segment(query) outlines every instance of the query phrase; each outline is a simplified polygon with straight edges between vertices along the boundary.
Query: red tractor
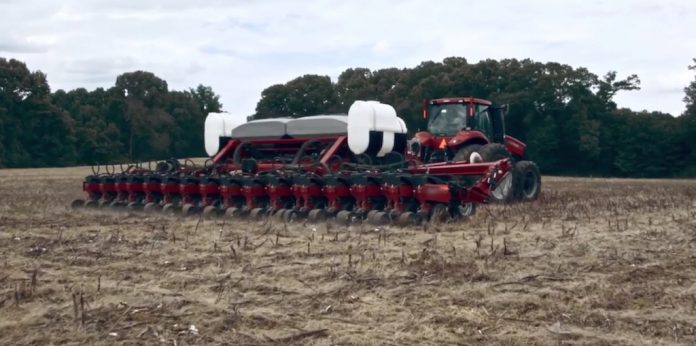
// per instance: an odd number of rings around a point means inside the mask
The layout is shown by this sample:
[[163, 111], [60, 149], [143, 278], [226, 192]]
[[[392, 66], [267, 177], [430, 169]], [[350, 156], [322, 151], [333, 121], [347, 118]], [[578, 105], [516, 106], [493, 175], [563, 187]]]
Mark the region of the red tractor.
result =
[[514, 168], [510, 173], [510, 178], [503, 181], [503, 186], [491, 195], [494, 200], [505, 202], [537, 200], [541, 187], [541, 179], [539, 169], [535, 163], [525, 160], [526, 144], [519, 140], [505, 133], [504, 117], [508, 106], [495, 107], [490, 101], [471, 97], [433, 99], [424, 103], [423, 116], [428, 119], [427, 131], [418, 131], [410, 144], [409, 153], [425, 163], [466, 161], [473, 163], [478, 161], [491, 162], [504, 158], [510, 158], [514, 163]]

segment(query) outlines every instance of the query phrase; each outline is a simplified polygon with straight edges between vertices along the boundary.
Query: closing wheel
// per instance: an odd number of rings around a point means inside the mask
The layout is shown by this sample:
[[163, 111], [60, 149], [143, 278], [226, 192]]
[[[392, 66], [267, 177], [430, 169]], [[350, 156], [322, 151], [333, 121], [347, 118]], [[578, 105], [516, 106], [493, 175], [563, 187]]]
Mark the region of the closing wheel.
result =
[[476, 210], [476, 205], [472, 203], [467, 203], [463, 205], [458, 205], [456, 209], [457, 213], [456, 217], [459, 219], [465, 219], [470, 217], [474, 215]]
[[129, 210], [137, 210], [141, 208], [143, 206], [138, 202], [131, 202], [127, 204], [126, 207]]
[[440, 203], [436, 203], [432, 208], [430, 215], [430, 223], [435, 224], [439, 224], [447, 222], [449, 218], [449, 213], [447, 205]]
[[260, 220], [263, 215], [264, 217], [265, 211], [263, 208], [254, 208], [250, 211], [249, 215], [249, 219], [254, 220]]
[[76, 199], [71, 202], [71, 208], [74, 209], [78, 209], [84, 207], [86, 203], [87, 202], [81, 199]]
[[87, 209], [93, 209], [97, 208], [98, 204], [98, 202], [94, 200], [87, 200], [86, 202], [85, 200], [84, 207]]
[[370, 216], [368, 217], [368, 221], [372, 224], [378, 226], [384, 225], [389, 223], [389, 215], [385, 212], [381, 211], [377, 211]]
[[224, 215], [227, 218], [232, 218], [239, 217], [241, 213], [241, 211], [239, 208], [235, 207], [230, 207], [226, 209]]
[[350, 223], [352, 216], [352, 212], [346, 210], [342, 210], [337, 213], [336, 217], [336, 221], [340, 224], [346, 225]]
[[371, 221], [374, 215], [380, 211], [378, 210], [370, 210], [365, 216], [365, 220], [369, 221], [367, 222], [373, 222]]
[[113, 201], [107, 200], [102, 199], [98, 201], [97, 206], [97, 207], [102, 208], [109, 207], [112, 202]]
[[317, 222], [324, 221], [326, 218], [326, 212], [322, 209], [313, 209], [309, 212], [308, 217], [308, 221], [311, 222]]
[[205, 207], [204, 207], [202, 211], [202, 216], [205, 218], [211, 218], [217, 216], [219, 213], [219, 209], [214, 206], [210, 205]]
[[283, 214], [289, 209], [284, 209], [282, 208], [277, 210], [272, 213], [272, 219], [276, 222], [283, 222]]
[[175, 215], [176, 211], [176, 207], [172, 203], [168, 203], [164, 205], [162, 209], [162, 212], [164, 215], [171, 216]]
[[295, 210], [286, 210], [283, 214], [283, 221], [287, 223], [296, 221], [298, 214]]
[[152, 202], [148, 202], [150, 203], [146, 203], [143, 208], [143, 211], [148, 213], [157, 211], [160, 207], [159, 204]]
[[400, 226], [408, 226], [413, 225], [415, 224], [417, 219], [415, 213], [408, 211], [407, 211], [400, 214], [397, 219], [397, 224]]
[[186, 216], [190, 216], [194, 214], [198, 211], [198, 208], [194, 205], [190, 203], [189, 203], [182, 205], [182, 215]]

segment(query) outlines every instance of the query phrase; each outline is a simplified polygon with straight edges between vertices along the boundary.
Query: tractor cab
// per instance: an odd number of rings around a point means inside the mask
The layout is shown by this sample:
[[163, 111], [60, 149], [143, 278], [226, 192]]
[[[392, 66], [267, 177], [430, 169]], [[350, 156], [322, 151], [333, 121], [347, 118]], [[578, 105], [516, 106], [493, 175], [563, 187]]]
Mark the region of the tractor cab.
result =
[[411, 141], [410, 154], [428, 162], [459, 160], [464, 156], [456, 157], [462, 148], [474, 145], [482, 146], [493, 143], [503, 144], [512, 156], [523, 157], [525, 146], [521, 141], [505, 134], [504, 117], [507, 106], [497, 107], [487, 100], [469, 97], [435, 99], [424, 102], [423, 115], [427, 120], [427, 131], [416, 132], [415, 139]]
[[427, 129], [429, 133], [441, 136], [452, 137], [461, 131], [467, 131], [476, 130], [493, 138], [490, 112], [492, 104], [488, 101], [476, 99], [440, 99], [438, 100], [432, 100], [428, 106], [426, 115], [428, 120], [428, 125]]

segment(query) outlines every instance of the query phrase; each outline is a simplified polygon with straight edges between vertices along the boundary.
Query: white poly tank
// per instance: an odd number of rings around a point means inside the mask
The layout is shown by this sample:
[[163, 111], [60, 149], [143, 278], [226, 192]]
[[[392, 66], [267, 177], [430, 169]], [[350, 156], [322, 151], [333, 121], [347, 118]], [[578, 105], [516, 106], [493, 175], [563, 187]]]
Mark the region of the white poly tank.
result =
[[204, 123], [204, 141], [206, 153], [212, 157], [219, 151], [220, 137], [229, 137], [233, 129], [242, 124], [246, 123], [247, 119], [246, 116], [234, 115], [227, 113], [209, 113]]
[[347, 127], [349, 148], [355, 154], [361, 154], [366, 152], [370, 146], [371, 138], [370, 133], [373, 133], [372, 141], [375, 141], [374, 135], [380, 137], [381, 143], [372, 143], [374, 149], [376, 144], [379, 146], [377, 152], [368, 153], [380, 157], [390, 152], [394, 149], [395, 139], [395, 134], [405, 134], [407, 131], [404, 121], [397, 116], [396, 112], [392, 106], [375, 101], [355, 101], [351, 106], [348, 113], [348, 123]]

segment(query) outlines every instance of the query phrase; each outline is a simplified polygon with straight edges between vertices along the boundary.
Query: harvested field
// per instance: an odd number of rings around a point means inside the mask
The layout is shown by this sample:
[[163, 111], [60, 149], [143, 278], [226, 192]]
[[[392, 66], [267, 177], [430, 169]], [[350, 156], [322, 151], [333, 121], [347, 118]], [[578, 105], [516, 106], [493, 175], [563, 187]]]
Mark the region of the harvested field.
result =
[[482, 206], [470, 221], [457, 224], [413, 228], [259, 223], [242, 221], [204, 221], [136, 214], [68, 210], [70, 201], [81, 196], [81, 180], [90, 168], [0, 170], [0, 344], [167, 344], [171, 345], [208, 344], [488, 344], [511, 345], [546, 344], [696, 344], [696, 181], [592, 179], [545, 177], [542, 197], [534, 204]]

